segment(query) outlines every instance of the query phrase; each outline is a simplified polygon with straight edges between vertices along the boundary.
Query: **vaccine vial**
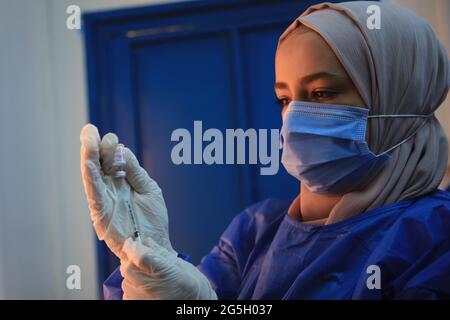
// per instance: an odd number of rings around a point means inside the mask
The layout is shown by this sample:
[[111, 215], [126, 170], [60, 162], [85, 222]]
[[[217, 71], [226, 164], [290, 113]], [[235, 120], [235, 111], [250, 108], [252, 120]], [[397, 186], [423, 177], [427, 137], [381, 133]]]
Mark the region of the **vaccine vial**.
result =
[[122, 178], [126, 176], [125, 167], [126, 162], [125, 157], [125, 148], [123, 144], [118, 144], [115, 150], [113, 163], [113, 167], [115, 171], [115, 177], [118, 178]]

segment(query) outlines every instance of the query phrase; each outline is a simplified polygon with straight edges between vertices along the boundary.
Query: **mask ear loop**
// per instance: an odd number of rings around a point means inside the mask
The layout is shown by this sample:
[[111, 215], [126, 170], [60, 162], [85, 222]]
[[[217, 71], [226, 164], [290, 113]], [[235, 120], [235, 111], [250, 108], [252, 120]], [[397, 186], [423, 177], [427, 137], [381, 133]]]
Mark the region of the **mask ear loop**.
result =
[[389, 118], [406, 117], [419, 117], [426, 118], [430, 117], [434, 115], [434, 113], [427, 115], [405, 114], [391, 115], [369, 115], [368, 118]]
[[434, 113], [432, 113], [428, 115], [419, 115], [409, 114], [389, 115], [369, 115], [368, 118], [387, 118], [408, 117], [417, 117], [426, 118], [420, 126], [410, 135], [395, 145], [391, 147], [377, 155], [378, 156], [385, 154], [391, 151], [407, 141], [415, 135], [425, 124], [427, 121], [425, 120], [434, 115]]

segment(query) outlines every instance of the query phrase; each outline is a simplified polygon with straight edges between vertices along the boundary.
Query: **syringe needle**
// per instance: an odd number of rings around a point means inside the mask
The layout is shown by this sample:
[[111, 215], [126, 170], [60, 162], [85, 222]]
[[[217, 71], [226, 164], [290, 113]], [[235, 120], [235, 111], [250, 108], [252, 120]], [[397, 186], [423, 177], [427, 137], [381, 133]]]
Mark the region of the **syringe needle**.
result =
[[136, 239], [140, 240], [140, 236], [134, 216], [133, 210], [130, 202], [128, 201], [126, 201], [126, 202], [129, 212], [133, 227], [134, 230], [133, 234], [135, 241]]

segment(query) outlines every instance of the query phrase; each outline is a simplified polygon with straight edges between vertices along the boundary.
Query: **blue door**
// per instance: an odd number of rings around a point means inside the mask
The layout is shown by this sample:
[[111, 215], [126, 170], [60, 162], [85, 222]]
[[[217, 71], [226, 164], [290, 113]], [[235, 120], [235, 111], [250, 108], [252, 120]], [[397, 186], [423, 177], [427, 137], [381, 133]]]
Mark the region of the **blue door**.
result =
[[[274, 85], [274, 55], [279, 35], [312, 1], [235, 1], [201, 1], [88, 14], [84, 16], [89, 82], [90, 121], [99, 127], [101, 133], [116, 132], [121, 140], [135, 152], [143, 165], [162, 188], [169, 212], [171, 240], [176, 250], [190, 255], [195, 264], [210, 250], [233, 217], [247, 206], [268, 197], [293, 199], [299, 190], [299, 184], [285, 172], [281, 165], [277, 175], [267, 176], [260, 175], [260, 165], [175, 165], [171, 159], [171, 152], [176, 142], [171, 141], [171, 132], [182, 127], [193, 133], [194, 121], [202, 121], [203, 131], [209, 128], [216, 128], [223, 132], [229, 128], [279, 129], [281, 125], [280, 108], [275, 104]], [[100, 247], [100, 280], [104, 280], [111, 270], [109, 253]]]

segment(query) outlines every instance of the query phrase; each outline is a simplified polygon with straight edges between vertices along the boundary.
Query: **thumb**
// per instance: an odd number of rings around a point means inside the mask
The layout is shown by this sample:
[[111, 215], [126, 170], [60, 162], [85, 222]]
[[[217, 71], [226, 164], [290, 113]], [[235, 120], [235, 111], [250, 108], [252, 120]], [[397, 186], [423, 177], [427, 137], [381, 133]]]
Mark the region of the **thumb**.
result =
[[144, 168], [141, 167], [135, 155], [127, 148], [125, 148], [126, 164], [125, 171], [126, 169], [126, 178], [128, 182], [135, 191], [141, 194], [145, 194], [160, 193], [161, 190], [156, 182], [152, 179], [150, 177]]
[[128, 261], [131, 262], [143, 271], [152, 274], [162, 272], [169, 268], [173, 263], [173, 259], [176, 259], [176, 255], [167, 251], [150, 239], [146, 239], [142, 242], [133, 240], [129, 237], [124, 243], [122, 249], [125, 254]]

